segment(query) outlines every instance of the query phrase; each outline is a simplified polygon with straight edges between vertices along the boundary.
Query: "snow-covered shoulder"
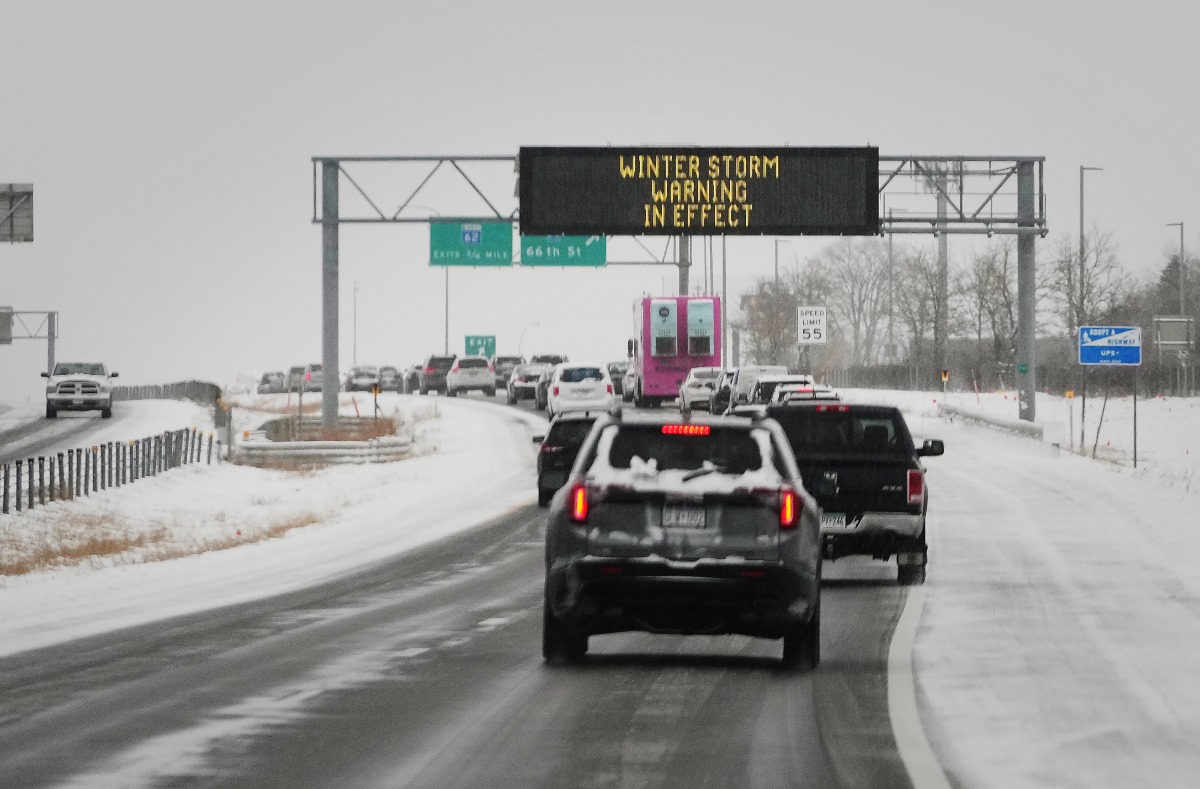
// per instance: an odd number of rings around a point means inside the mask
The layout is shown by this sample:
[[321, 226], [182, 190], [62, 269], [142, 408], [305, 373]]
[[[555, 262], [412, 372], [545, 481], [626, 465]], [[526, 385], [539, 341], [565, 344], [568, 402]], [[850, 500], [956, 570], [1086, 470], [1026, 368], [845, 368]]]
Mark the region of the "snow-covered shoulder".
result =
[[55, 504], [0, 522], [11, 540], [33, 528], [78, 528], [93, 536], [121, 532], [134, 542], [111, 556], [94, 558], [77, 565], [0, 578], [0, 654], [9, 654], [161, 619], [274, 595], [325, 581], [438, 538], [484, 522], [533, 500], [535, 453], [529, 438], [545, 426], [541, 418], [488, 403], [438, 398], [435, 408], [420, 400], [426, 415], [420, 454], [402, 462], [290, 472], [249, 468], [228, 464], [187, 466], [87, 500]]

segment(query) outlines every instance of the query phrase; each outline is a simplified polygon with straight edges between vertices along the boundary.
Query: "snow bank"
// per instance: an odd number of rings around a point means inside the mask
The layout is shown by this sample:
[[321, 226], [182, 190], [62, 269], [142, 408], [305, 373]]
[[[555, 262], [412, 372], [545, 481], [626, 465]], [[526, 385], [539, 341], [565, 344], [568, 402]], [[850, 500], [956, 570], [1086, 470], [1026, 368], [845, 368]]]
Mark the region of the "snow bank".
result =
[[[0, 579], [0, 654], [9, 654], [119, 628], [281, 593], [324, 581], [492, 518], [534, 500], [535, 449], [530, 438], [545, 426], [537, 416], [467, 399], [430, 399], [391, 395], [390, 409], [426, 414], [417, 432], [424, 454], [396, 463], [330, 468], [301, 473], [265, 470], [231, 465], [185, 467], [121, 490], [2, 519], [9, 540], [21, 540], [32, 529], [74, 524], [142, 539], [124, 550], [74, 566]], [[259, 541], [217, 551], [244, 538]], [[203, 553], [158, 561], [196, 550]]]

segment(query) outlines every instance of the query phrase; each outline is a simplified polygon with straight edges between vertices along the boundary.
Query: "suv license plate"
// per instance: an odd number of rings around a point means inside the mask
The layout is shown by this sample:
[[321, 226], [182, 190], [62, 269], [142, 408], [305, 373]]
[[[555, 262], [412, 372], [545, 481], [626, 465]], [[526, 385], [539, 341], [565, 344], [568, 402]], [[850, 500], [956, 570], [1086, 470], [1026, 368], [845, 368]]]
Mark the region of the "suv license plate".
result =
[[706, 528], [706, 516], [704, 507], [683, 505], [672, 505], [668, 504], [663, 506], [662, 523], [664, 528], [685, 529], [697, 530]]
[[846, 513], [822, 512], [820, 524], [822, 529], [846, 529]]

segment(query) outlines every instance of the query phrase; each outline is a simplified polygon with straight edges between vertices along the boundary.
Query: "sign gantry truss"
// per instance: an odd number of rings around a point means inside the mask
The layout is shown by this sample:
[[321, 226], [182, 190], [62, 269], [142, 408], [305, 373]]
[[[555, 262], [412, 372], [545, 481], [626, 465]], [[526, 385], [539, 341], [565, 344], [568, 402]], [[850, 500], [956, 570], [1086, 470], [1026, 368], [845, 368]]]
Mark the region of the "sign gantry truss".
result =
[[[1017, 381], [1020, 418], [1031, 421], [1035, 418], [1036, 367], [1034, 294], [1035, 276], [1034, 240], [1048, 233], [1043, 157], [997, 156], [878, 156], [878, 234], [931, 234], [939, 237], [939, 255], [944, 269], [946, 235], [955, 234], [1017, 236], [1019, 314], [1018, 319]], [[519, 156], [353, 156], [313, 158], [313, 222], [323, 228], [323, 361], [326, 374], [338, 375], [337, 325], [338, 227], [343, 224], [423, 224], [451, 219], [462, 222], [520, 222]], [[361, 164], [415, 167], [424, 175], [393, 211], [368, 193], [368, 188], [346, 169]], [[686, 236], [678, 243], [669, 235], [662, 255], [657, 255], [638, 236], [630, 236], [650, 258], [629, 265], [664, 264], [679, 265], [681, 292], [685, 291], [690, 245]], [[430, 186], [444, 170], [458, 186], [470, 188], [452, 201]], [[337, 387], [324, 387], [322, 416], [327, 425], [337, 421]], [[352, 188], [359, 206], [340, 201], [340, 185], [343, 180]], [[467, 166], [497, 170], [487, 182], [467, 174]]]
[[[1044, 177], [1044, 157], [952, 156], [881, 156], [879, 172], [880, 234], [926, 234], [1031, 235], [1044, 237], [1048, 231]], [[1024, 216], [1019, 208], [1022, 171], [1031, 179], [1027, 185], [1034, 208], [1031, 216]]]

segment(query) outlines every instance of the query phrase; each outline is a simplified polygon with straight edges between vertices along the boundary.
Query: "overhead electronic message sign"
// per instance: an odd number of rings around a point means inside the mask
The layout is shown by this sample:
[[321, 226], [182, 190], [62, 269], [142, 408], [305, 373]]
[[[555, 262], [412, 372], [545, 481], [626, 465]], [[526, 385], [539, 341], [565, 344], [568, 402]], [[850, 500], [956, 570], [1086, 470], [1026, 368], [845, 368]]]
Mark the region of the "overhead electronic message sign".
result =
[[522, 147], [519, 162], [520, 232], [529, 235], [878, 235], [878, 148], [586, 147]]

